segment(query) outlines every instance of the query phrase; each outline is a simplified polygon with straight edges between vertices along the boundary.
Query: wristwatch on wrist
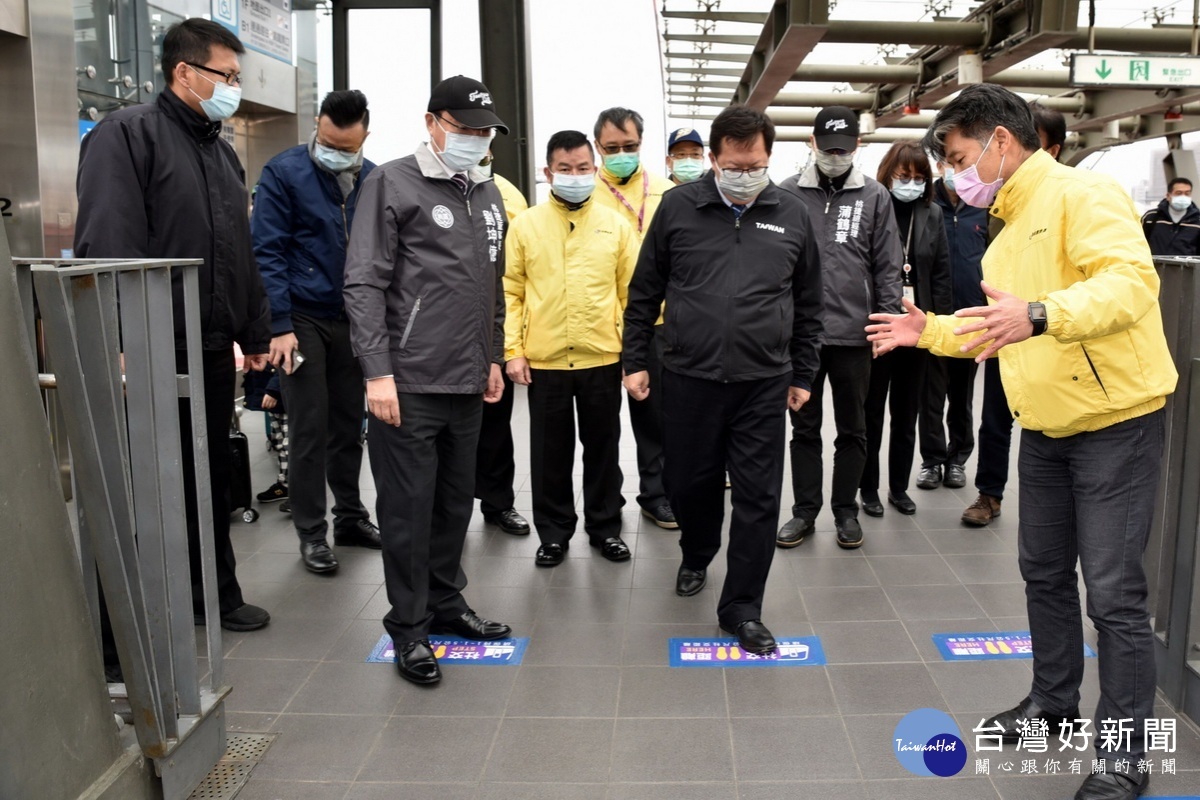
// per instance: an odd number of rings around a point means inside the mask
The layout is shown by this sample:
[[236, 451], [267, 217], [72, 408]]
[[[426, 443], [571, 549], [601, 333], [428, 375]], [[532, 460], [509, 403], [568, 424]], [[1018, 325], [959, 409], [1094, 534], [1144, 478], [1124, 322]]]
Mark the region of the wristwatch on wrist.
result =
[[1047, 313], [1045, 305], [1040, 302], [1030, 302], [1028, 305], [1028, 316], [1033, 328], [1033, 336], [1042, 335], [1046, 331], [1047, 325]]

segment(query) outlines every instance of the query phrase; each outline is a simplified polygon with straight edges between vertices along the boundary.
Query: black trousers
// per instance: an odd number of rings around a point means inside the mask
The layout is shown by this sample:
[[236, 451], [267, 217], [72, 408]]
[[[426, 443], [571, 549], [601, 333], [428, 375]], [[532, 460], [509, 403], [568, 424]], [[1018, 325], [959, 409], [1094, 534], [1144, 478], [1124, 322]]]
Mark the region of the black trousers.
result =
[[929, 360], [919, 416], [920, 448], [923, 468], [952, 464], [962, 466], [970, 458], [975, 446], [973, 409], [974, 389], [978, 365], [973, 359], [927, 355]]
[[667, 501], [663, 480], [664, 447], [663, 442], [663, 408], [661, 394], [657, 389], [662, 379], [663, 371], [661, 364], [662, 347], [661, 326], [655, 325], [649, 344], [647, 369], [649, 376], [650, 395], [643, 401], [630, 400], [629, 405], [631, 427], [635, 439], [639, 476], [639, 491], [637, 502], [643, 508], [651, 510]]
[[792, 425], [790, 449], [794, 499], [793, 516], [814, 520], [823, 505], [822, 425], [824, 388], [827, 377], [832, 391], [836, 433], [831, 498], [831, 507], [836, 518], [857, 517], [856, 495], [867, 455], [865, 404], [871, 373], [871, 346], [859, 346], [826, 346], [822, 348], [820, 366], [813, 384], [811, 396], [800, 412], [789, 412]]
[[481, 501], [481, 509], [484, 514], [495, 514], [512, 508], [515, 502], [514, 481], [515, 477], [514, 444], [511, 425], [511, 419], [515, 392], [513, 382], [504, 374], [504, 392], [499, 402], [483, 405], [482, 420], [477, 453], [474, 496]]
[[719, 550], [724, 513], [724, 485], [727, 465], [731, 484], [732, 514], [727, 552], [727, 574], [717, 609], [719, 623], [729, 631], [744, 620], [760, 619], [765, 588], [773, 556], [781, 502], [786, 406], [790, 374], [756, 381], [724, 383], [688, 377], [664, 369], [661, 383], [665, 416], [665, 479], [669, 501], [680, 525], [680, 544], [683, 564], [692, 569], [705, 569]]
[[1012, 433], [1014, 419], [1009, 408], [1001, 379], [998, 358], [992, 358], [985, 361], [984, 378], [984, 392], [979, 434], [979, 453], [975, 483], [978, 492], [1002, 499], [1008, 476]]
[[305, 542], [325, 541], [328, 528], [326, 516], [326, 483], [334, 496], [334, 529], [370, 517], [360, 498], [359, 484], [362, 456], [360, 437], [364, 406], [364, 387], [361, 369], [351, 350], [349, 324], [346, 319], [318, 319], [293, 312], [293, 329], [306, 362], [290, 375], [280, 373], [289, 424], [290, 445], [289, 490], [293, 523], [300, 539]]
[[607, 538], [619, 536], [624, 499], [621, 493], [623, 477], [619, 464], [620, 416], [622, 385], [622, 367], [618, 364], [579, 370], [532, 369], [528, 396], [531, 424], [531, 476], [534, 524], [542, 543], [566, 544], [573, 536], [578, 519], [572, 476], [578, 415], [578, 438], [583, 448], [583, 488], [585, 529], [591, 542], [597, 544]]
[[374, 420], [367, 441], [377, 493], [377, 515], [382, 538], [385, 584], [391, 608], [382, 622], [396, 645], [425, 638], [435, 620], [449, 620], [465, 612], [468, 607], [461, 593], [467, 582], [460, 563], [467, 527], [472, 513], [475, 461], [483, 404], [480, 395], [402, 393], [399, 397], [401, 425], [397, 428]]
[[891, 492], [907, 492], [914, 459], [918, 413], [927, 370], [931, 356], [925, 351], [914, 348], [899, 348], [873, 360], [865, 409], [867, 437], [867, 454], [859, 486], [864, 491], [877, 492], [880, 484], [880, 451], [883, 437], [885, 406], [890, 413], [890, 424], [888, 470], [888, 487]]
[[[204, 392], [212, 505], [210, 509], [198, 509], [195, 488], [194, 447], [190, 408], [186, 399], [179, 401], [185, 502], [194, 611], [203, 615], [201, 563], [199, 557], [199, 513], [212, 514], [213, 538], [216, 566], [216, 578], [220, 614], [228, 614], [245, 603], [236, 576], [236, 560], [230, 538], [230, 491], [232, 454], [229, 442], [229, 435], [233, 413], [236, 374], [233, 350], [203, 352]], [[184, 374], [188, 373], [186, 351], [176, 351], [177, 372]]]

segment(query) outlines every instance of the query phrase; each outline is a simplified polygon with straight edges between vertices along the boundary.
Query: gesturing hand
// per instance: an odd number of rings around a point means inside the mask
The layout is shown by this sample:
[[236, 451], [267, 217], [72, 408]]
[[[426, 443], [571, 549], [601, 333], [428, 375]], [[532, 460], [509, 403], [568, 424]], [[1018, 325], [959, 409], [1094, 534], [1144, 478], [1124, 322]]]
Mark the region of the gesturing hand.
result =
[[918, 342], [926, 324], [925, 314], [912, 302], [906, 298], [901, 298], [905, 314], [893, 314], [875, 313], [868, 316], [874, 324], [866, 326], [867, 338], [873, 345], [873, 358], [883, 355], [900, 346], [914, 347]]
[[956, 317], [977, 319], [955, 329], [954, 333], [959, 336], [980, 331], [984, 333], [961, 346], [961, 352], [969, 352], [990, 341], [989, 346], [976, 356], [975, 361], [981, 364], [1004, 346], [1022, 341], [1032, 336], [1033, 326], [1029, 318], [1029, 303], [1013, 294], [997, 290], [984, 281], [981, 286], [985, 294], [997, 302], [990, 305], [960, 309], [954, 313]]

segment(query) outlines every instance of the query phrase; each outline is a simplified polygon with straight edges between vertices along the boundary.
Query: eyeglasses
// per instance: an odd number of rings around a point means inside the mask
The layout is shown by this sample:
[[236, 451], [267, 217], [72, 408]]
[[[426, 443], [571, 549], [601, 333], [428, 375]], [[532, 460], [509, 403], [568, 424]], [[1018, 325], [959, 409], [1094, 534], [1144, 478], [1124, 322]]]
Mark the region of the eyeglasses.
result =
[[607, 146], [598, 144], [598, 148], [603, 154], [610, 155], [614, 155], [618, 153], [624, 153], [631, 154], [640, 152], [640, 141], [633, 144]]
[[479, 129], [475, 128], [468, 128], [439, 115], [435, 115], [436, 119], [449, 125], [457, 132], [467, 135], [480, 136], [490, 136], [495, 132], [493, 127]]
[[225, 83], [231, 86], [241, 86], [243, 80], [238, 72], [225, 72], [202, 65], [190, 62], [184, 62], [186, 65], [198, 70], [202, 70], [222, 77]]
[[769, 168], [764, 166], [744, 169], [731, 169], [721, 168], [720, 171], [724, 177], [731, 179], [735, 179], [742, 176], [746, 176], [755, 179], [761, 178], [766, 176]]
[[682, 153], [680, 154], [674, 154], [668, 155], [668, 158], [673, 161], [693, 159], [703, 159], [703, 153]]
[[478, 166], [482, 167], [486, 167], [491, 165], [494, 160], [494, 156], [490, 153], [483, 157], [478, 163]]

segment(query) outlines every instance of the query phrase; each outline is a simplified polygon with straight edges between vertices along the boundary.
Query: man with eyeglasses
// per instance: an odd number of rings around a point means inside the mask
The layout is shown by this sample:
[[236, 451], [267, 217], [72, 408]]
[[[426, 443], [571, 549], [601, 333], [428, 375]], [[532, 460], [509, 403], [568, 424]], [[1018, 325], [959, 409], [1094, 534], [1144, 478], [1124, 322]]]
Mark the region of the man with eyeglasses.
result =
[[856, 497], [867, 457], [867, 430], [864, 406], [870, 383], [872, 352], [861, 323], [873, 311], [899, 311], [902, 286], [902, 248], [889, 190], [863, 173], [852, 163], [859, 145], [857, 116], [847, 107], [833, 106], [822, 109], [815, 119], [812, 138], [813, 162], [806, 170], [785, 180], [780, 187], [798, 197], [815, 225], [824, 275], [824, 338], [811, 401], [800, 411], [791, 413], [792, 435], [790, 446], [794, 501], [791, 519], [779, 530], [776, 544], [782, 548], [796, 547], [812, 534], [823, 503], [822, 419], [824, 385], [830, 383], [836, 429], [830, 502], [839, 548], [859, 548], [863, 541]]
[[[767, 172], [775, 131], [766, 115], [745, 105], [724, 109], [711, 124], [711, 175], [670, 191], [640, 252], [626, 308], [623, 361], [626, 389], [636, 401], [660, 392], [664, 410], [665, 476], [668, 496], [680, 522], [682, 559], [675, 590], [680, 597], [699, 594], [706, 584], [707, 568], [721, 547], [726, 466], [732, 483], [732, 514], [727, 552], [728, 570], [717, 608], [718, 623], [749, 653], [764, 654], [775, 651], [777, 642], [761, 620], [765, 586], [774, 552], [774, 535], [779, 516], [784, 457], [785, 407], [797, 411], [807, 402], [818, 367], [821, 330], [821, 270], [815, 238], [802, 202], [771, 184]], [[647, 370], [652, 333], [664, 299], [667, 319], [662, 327], [663, 373], [658, 386], [650, 386]]]
[[[245, 173], [232, 147], [220, 138], [222, 122], [236, 112], [240, 99], [240, 41], [223, 26], [196, 17], [171, 26], [162, 42], [162, 65], [166, 88], [153, 103], [128, 107], [110, 113], [82, 140], [77, 182], [78, 208], [74, 248], [80, 258], [147, 259], [151, 258], [204, 259], [199, 271], [202, 360], [212, 506], [198, 510], [195, 496], [190, 405], [180, 403], [183, 466], [194, 603], [197, 622], [204, 622], [198, 524], [199, 514], [212, 514], [221, 627], [239, 632], [266, 626], [270, 616], [264, 609], [245, 603], [235, 572], [236, 561], [229, 537], [231, 456], [228, 438], [236, 381], [234, 343], [241, 346], [248, 369], [260, 370], [265, 366], [271, 337], [268, 304], [252, 251]], [[181, 273], [173, 283], [176, 362], [180, 373], [188, 372]]]
[[368, 441], [382, 541], [385, 583], [391, 608], [382, 623], [394, 642], [397, 671], [405, 680], [426, 685], [441, 681], [440, 666], [427, 638], [433, 632], [480, 640], [502, 639], [511, 633], [511, 627], [479, 617], [461, 595], [467, 581], [460, 560], [474, 501], [476, 455], [483, 405], [501, 400], [504, 320], [503, 288], [505, 215], [502, 198], [493, 181], [478, 170], [497, 129], [507, 134], [486, 85], [461, 75], [444, 80], [433, 89], [424, 121], [430, 138], [411, 155], [377, 167], [363, 183], [347, 256], [344, 294], [353, 348], [363, 370], [369, 411], [375, 418]]
[[669, 178], [676, 186], [696, 180], [705, 172], [703, 137], [693, 128], [680, 128], [672, 132], [668, 137], [666, 163]]
[[[362, 157], [370, 119], [366, 96], [354, 89], [331, 92], [322, 100], [314, 131], [307, 143], [286, 150], [265, 165], [259, 182], [252, 224], [256, 258], [270, 299], [272, 335], [270, 361], [282, 373], [281, 382], [289, 417], [290, 451], [289, 480], [291, 511], [303, 564], [312, 573], [332, 573], [340, 566], [327, 541], [326, 483], [334, 496], [333, 540], [339, 545], [381, 549], [379, 533], [360, 497], [359, 486], [362, 456], [361, 434], [364, 397], [362, 372], [351, 351], [349, 327], [342, 294], [346, 250], [362, 183], [375, 165]], [[303, 367], [293, 358], [302, 353]]]
[[[595, 196], [596, 203], [614, 209], [633, 226], [640, 242], [644, 241], [653, 218], [665, 193], [674, 187], [673, 182], [646, 170], [639, 157], [644, 130], [643, 117], [635, 111], [620, 107], [613, 107], [600, 112], [594, 127], [594, 141], [603, 162], [598, 172], [599, 184]], [[630, 420], [636, 446], [639, 475], [639, 492], [637, 500], [643, 514], [661, 528], [676, 529], [678, 525], [663, 486], [663, 424], [661, 404], [655, 393], [643, 402], [630, 402]], [[661, 346], [656, 344], [652, 333], [647, 368], [653, 386], [661, 372]]]

